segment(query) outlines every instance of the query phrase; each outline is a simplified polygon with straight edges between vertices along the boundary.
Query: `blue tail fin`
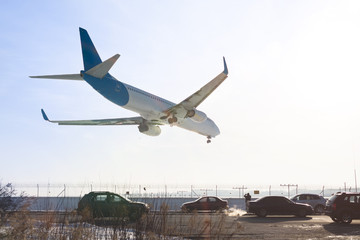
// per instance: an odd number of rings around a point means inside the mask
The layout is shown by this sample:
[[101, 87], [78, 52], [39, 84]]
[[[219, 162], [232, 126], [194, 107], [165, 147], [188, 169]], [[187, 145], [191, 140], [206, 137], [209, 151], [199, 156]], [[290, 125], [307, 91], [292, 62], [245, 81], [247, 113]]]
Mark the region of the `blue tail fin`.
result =
[[84, 66], [84, 70], [86, 71], [92, 68], [101, 63], [103, 62], [98, 54], [96, 49], [89, 35], [85, 29], [81, 28], [79, 28], [82, 48], [83, 60]]

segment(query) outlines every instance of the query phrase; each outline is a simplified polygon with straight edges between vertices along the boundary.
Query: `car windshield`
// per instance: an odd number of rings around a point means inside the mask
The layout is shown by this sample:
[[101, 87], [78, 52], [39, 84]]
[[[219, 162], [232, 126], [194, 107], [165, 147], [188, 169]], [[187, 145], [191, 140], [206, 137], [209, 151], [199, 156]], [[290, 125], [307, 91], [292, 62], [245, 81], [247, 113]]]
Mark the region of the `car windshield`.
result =
[[122, 198], [129, 202], [134, 202], [128, 198], [124, 196], [121, 196]]

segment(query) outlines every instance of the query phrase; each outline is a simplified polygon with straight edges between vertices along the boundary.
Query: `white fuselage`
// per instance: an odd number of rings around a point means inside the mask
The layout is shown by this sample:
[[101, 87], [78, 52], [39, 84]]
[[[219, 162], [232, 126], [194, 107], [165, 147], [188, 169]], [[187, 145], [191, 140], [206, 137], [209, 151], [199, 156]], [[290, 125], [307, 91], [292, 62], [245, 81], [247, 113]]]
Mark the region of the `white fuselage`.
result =
[[[138, 113], [144, 118], [148, 120], [156, 119], [161, 121], [165, 124], [169, 124], [166, 119], [162, 120], [159, 118], [164, 115], [164, 111], [176, 105], [175, 104], [167, 100], [134, 87], [127, 84], [123, 83], [128, 91], [129, 95], [129, 101], [125, 106], [121, 106], [127, 109]], [[177, 126], [206, 136], [214, 137], [220, 133], [219, 129], [213, 121], [209, 117], [203, 122], [199, 123], [194, 121], [190, 118], [179, 118], [177, 122], [171, 125]]]

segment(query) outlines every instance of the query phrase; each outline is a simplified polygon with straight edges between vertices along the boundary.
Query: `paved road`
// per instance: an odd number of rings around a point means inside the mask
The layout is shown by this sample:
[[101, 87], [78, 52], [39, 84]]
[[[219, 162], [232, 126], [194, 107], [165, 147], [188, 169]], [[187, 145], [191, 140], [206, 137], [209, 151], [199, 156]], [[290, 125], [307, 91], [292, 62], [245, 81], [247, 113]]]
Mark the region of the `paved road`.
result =
[[322, 215], [315, 215], [301, 218], [290, 216], [269, 216], [264, 218], [260, 218], [254, 215], [244, 215], [236, 219], [242, 227], [242, 233], [238, 234], [238, 239], [360, 239], [360, 220], [355, 220], [350, 224], [338, 224], [333, 222], [328, 216]]
[[[264, 218], [257, 217], [256, 215], [239, 215], [233, 212], [229, 213], [192, 213], [170, 212], [163, 214], [159, 212], [150, 212], [147, 220], [154, 223], [162, 228], [165, 235], [180, 236], [187, 238], [216, 239], [307, 239], [360, 239], [360, 220], [355, 220], [350, 224], [338, 224], [333, 222], [328, 216], [322, 215], [314, 215], [302, 218], [291, 216], [268, 216]], [[77, 222], [81, 221], [81, 217], [73, 213], [68, 213], [58, 212], [54, 213], [44, 212], [32, 212], [32, 218], [39, 220], [46, 220], [49, 215], [55, 214], [55, 222]]]

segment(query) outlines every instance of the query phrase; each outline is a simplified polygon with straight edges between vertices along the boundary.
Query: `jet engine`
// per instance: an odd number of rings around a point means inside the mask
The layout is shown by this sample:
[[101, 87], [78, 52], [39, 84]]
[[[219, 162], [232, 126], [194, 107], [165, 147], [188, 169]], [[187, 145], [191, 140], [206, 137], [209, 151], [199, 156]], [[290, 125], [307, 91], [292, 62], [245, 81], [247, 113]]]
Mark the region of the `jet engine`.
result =
[[159, 126], [151, 125], [150, 125], [143, 123], [138, 126], [138, 128], [140, 132], [149, 136], [156, 136], [160, 135], [161, 131], [160, 127]]
[[193, 109], [188, 111], [187, 116], [188, 117], [194, 121], [199, 123], [203, 122], [207, 119], [207, 115], [205, 113], [195, 109]]

